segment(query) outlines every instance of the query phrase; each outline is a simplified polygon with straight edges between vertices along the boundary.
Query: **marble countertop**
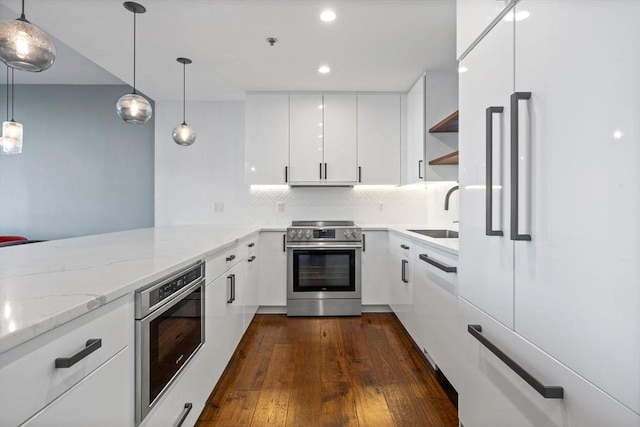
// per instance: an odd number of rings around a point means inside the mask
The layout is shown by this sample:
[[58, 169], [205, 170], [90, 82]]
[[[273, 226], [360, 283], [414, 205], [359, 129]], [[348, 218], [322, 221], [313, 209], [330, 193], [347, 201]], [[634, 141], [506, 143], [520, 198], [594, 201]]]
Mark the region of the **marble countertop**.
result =
[[[26, 341], [132, 292], [198, 260], [225, 250], [239, 241], [261, 231], [285, 231], [287, 226], [235, 225], [183, 225], [141, 229], [15, 246], [0, 249], [0, 354]], [[409, 226], [361, 225], [365, 230], [390, 230], [457, 255], [457, 239], [434, 239], [406, 231]]]

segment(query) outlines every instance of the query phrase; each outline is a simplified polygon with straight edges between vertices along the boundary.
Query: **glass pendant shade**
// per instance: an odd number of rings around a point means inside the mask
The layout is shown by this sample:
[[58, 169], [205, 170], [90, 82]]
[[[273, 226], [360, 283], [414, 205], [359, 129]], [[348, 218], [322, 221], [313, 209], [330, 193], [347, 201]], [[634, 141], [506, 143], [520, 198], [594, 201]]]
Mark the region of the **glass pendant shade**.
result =
[[23, 17], [17, 19], [0, 22], [0, 59], [8, 66], [22, 71], [39, 72], [46, 70], [54, 63], [56, 52], [55, 45], [49, 36], [42, 30], [38, 27], [30, 23]]
[[23, 139], [23, 127], [21, 123], [18, 123], [12, 120], [3, 122], [2, 143], [2, 153], [10, 155], [22, 153]]
[[191, 145], [195, 142], [196, 136], [195, 130], [189, 125], [184, 122], [183, 123], [175, 127], [172, 134], [173, 140], [178, 144], [183, 146], [187, 146]]
[[144, 124], [151, 118], [153, 111], [150, 102], [144, 97], [136, 93], [129, 93], [121, 97], [118, 101], [116, 107], [117, 112], [121, 119], [129, 123], [140, 124]]

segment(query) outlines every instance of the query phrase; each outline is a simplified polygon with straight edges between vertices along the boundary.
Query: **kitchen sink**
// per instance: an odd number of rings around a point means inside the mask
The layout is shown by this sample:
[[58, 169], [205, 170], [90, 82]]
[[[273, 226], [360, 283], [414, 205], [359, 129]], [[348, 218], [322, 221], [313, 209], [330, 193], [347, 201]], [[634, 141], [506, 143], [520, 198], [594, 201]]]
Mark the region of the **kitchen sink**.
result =
[[424, 235], [429, 237], [436, 238], [458, 238], [459, 234], [458, 231], [449, 230], [443, 229], [413, 229], [408, 231]]

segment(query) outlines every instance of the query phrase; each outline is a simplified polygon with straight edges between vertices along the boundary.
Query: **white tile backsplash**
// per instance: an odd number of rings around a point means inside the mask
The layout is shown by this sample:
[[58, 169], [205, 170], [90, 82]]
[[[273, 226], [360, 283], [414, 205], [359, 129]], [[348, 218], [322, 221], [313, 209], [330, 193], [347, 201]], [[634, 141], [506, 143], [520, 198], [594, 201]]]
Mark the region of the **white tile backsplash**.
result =
[[[455, 182], [416, 184], [402, 187], [384, 186], [330, 187], [248, 186], [244, 182], [244, 102], [194, 102], [187, 105], [188, 121], [197, 131], [197, 141], [190, 147], [179, 146], [171, 140], [172, 128], [181, 121], [182, 103], [156, 101], [155, 194], [155, 225], [184, 224], [289, 224], [292, 220], [335, 219], [353, 220], [362, 224], [423, 224], [457, 229], [457, 192], [452, 195], [448, 212], [444, 211], [444, 197]], [[224, 203], [224, 212], [214, 212], [214, 202]], [[278, 212], [277, 203], [283, 203], [284, 209]]]

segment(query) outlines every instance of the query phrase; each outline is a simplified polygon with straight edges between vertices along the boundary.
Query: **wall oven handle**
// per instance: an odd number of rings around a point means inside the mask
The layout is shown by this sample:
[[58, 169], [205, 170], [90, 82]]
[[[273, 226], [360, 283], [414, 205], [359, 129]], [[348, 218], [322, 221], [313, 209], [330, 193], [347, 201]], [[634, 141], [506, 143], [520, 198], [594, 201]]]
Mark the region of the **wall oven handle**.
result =
[[180, 417], [178, 421], [175, 425], [174, 427], [181, 427], [192, 409], [192, 403], [186, 403]]
[[563, 399], [563, 387], [557, 386], [546, 386], [541, 383], [522, 367], [493, 344], [482, 334], [482, 325], [468, 325], [468, 332], [473, 336], [510, 368], [541, 395], [545, 398]]
[[503, 230], [493, 230], [493, 114], [498, 113], [502, 114], [505, 108], [501, 106], [491, 106], [486, 109], [486, 204], [485, 208], [486, 216], [485, 234], [488, 236], [503, 236]]
[[402, 262], [401, 278], [403, 283], [408, 283], [408, 281], [406, 277], [406, 266], [408, 265], [408, 261], [403, 259]]
[[511, 111], [511, 203], [511, 240], [518, 241], [531, 241], [531, 234], [519, 234], [519, 151], [519, 100], [527, 100], [531, 98], [531, 92], [516, 92], [511, 95], [510, 101]]
[[228, 295], [227, 304], [229, 304], [233, 303], [234, 299], [233, 298], [233, 275], [229, 275], [228, 277], [227, 275], [227, 282], [229, 286], [228, 291]]
[[85, 343], [85, 348], [78, 352], [72, 356], [68, 357], [58, 358], [55, 359], [55, 368], [68, 368], [74, 365], [92, 353], [101, 348], [102, 343], [101, 339], [90, 339]]
[[420, 254], [419, 257], [422, 260], [432, 265], [445, 272], [450, 273], [456, 273], [457, 271], [457, 267], [444, 264], [432, 258], [429, 258], [427, 254]]

